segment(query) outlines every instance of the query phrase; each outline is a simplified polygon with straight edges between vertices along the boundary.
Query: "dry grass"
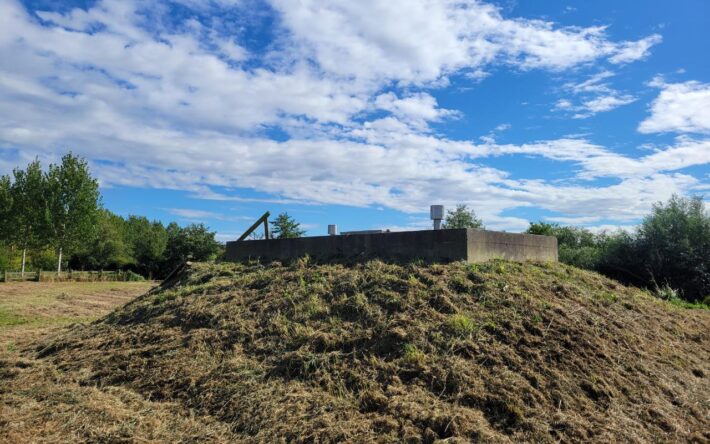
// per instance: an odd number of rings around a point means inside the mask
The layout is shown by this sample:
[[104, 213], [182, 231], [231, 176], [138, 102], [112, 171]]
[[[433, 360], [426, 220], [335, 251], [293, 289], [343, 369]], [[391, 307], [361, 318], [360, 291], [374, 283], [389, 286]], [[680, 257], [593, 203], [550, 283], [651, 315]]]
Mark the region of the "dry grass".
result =
[[104, 390], [80, 385], [63, 375], [61, 369], [47, 362], [35, 359], [22, 351], [46, 336], [56, 334], [68, 325], [93, 321], [149, 290], [155, 282], [21, 282], [0, 284], [0, 376], [3, 386], [0, 390], [0, 443], [118, 442], [173, 442], [175, 436], [182, 436], [189, 441], [228, 442], [229, 431], [225, 425], [204, 417], [194, 418], [185, 414], [180, 406], [174, 403], [151, 402], [133, 391], [119, 387], [112, 387]]
[[629, 442], [709, 441], [710, 437], [710, 311], [678, 308], [594, 274], [558, 264], [521, 264], [495, 261], [482, 265], [395, 265], [376, 261], [353, 265], [317, 265], [303, 259], [292, 264], [195, 264], [167, 288], [144, 295], [92, 325], [73, 325], [0, 362], [1, 429], [8, 431], [6, 441], [139, 442], [299, 441], [304, 442], [432, 442], [442, 438], [452, 442], [556, 442], [560, 441]]
[[108, 314], [112, 310], [142, 294], [155, 285], [155, 282], [136, 282], [18, 282], [0, 283], [0, 350], [20, 347], [57, 327], [77, 322], [87, 322]]

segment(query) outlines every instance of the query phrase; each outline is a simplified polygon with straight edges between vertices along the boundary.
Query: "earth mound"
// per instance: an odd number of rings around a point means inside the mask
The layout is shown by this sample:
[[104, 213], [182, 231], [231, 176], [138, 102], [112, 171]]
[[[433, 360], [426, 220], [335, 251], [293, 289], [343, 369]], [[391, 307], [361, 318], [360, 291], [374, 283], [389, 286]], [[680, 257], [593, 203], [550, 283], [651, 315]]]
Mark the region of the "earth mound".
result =
[[[87, 415], [85, 433], [73, 431], [76, 440], [129, 440], [140, 432], [145, 439], [158, 439], [145, 430], [94, 427], [89, 404], [102, 396], [136, 404], [143, 415], [161, 416], [168, 438], [174, 441], [422, 442], [557, 442], [584, 441], [607, 442], [710, 441], [710, 311], [682, 309], [596, 274], [560, 264], [493, 261], [485, 264], [391, 264], [375, 261], [358, 264], [314, 264], [306, 258], [290, 264], [192, 264], [163, 287], [147, 293], [94, 324], [74, 326], [33, 349], [34, 359], [45, 363], [42, 377], [94, 391], [95, 395], [74, 399], [73, 411]], [[47, 398], [38, 395], [36, 402], [55, 402], [47, 407], [50, 418], [57, 405], [73, 403], [59, 395]], [[8, 372], [6, 381], [23, 374]]]

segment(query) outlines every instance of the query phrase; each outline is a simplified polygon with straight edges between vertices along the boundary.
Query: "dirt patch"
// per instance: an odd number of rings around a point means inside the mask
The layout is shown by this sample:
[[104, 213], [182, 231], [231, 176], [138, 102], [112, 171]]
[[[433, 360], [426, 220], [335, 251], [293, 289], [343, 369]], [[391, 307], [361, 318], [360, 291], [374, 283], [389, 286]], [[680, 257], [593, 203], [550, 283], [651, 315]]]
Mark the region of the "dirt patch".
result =
[[[29, 348], [4, 367], [2, 403], [11, 432], [21, 434], [32, 421], [21, 401], [30, 398], [39, 412], [50, 412], [57, 399], [44, 395], [56, 389], [75, 416], [79, 411], [91, 434], [64, 436], [75, 441], [109, 440], [115, 436], [147, 438], [145, 428], [135, 427], [116, 436], [116, 416], [104, 417], [84, 407], [89, 403], [122, 403], [121, 395], [138, 399], [139, 411], [127, 409], [136, 424], [147, 424], [156, 413], [175, 434], [160, 436], [169, 441], [231, 440], [257, 442], [312, 441], [447, 442], [670, 441], [710, 441], [710, 311], [680, 309], [595, 274], [559, 264], [521, 264], [497, 261], [485, 264], [401, 265], [380, 263], [316, 265], [304, 259], [291, 264], [195, 264], [179, 276], [171, 287], [140, 297], [96, 323], [72, 326]], [[49, 387], [46, 373], [61, 372]], [[31, 394], [12, 387], [37, 386]], [[78, 397], [70, 402], [61, 396]]]

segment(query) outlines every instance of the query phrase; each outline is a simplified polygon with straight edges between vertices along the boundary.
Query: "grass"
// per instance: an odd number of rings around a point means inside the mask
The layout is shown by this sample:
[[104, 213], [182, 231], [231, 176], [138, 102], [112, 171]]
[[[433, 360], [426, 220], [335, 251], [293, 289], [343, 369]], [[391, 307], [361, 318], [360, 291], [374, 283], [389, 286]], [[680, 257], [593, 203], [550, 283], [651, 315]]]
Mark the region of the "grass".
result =
[[0, 350], [10, 343], [23, 342], [23, 338], [34, 339], [54, 328], [74, 323], [92, 321], [106, 314], [118, 306], [123, 304], [143, 293], [155, 284], [149, 282], [10, 282], [0, 284]]
[[476, 329], [476, 323], [469, 316], [462, 314], [456, 314], [449, 317], [448, 324], [452, 331], [457, 335], [463, 336], [472, 334]]
[[[431, 442], [703, 442], [710, 441], [707, 396], [710, 391], [710, 316], [706, 310], [683, 309], [595, 274], [556, 263], [514, 263], [497, 260], [482, 264], [395, 264], [378, 261], [350, 264], [321, 264], [305, 258], [294, 263], [196, 264], [175, 279], [175, 285], [129, 302], [89, 325], [70, 325], [28, 342], [9, 341], [0, 350], [0, 421], [9, 442]], [[6, 311], [30, 320], [48, 307], [69, 306], [81, 317], [79, 290], [53, 290], [54, 296], [33, 296], [38, 305]], [[0, 331], [25, 331], [27, 324], [3, 327]], [[113, 291], [107, 288], [88, 298], [104, 298]]]
[[26, 319], [13, 313], [8, 311], [5, 309], [0, 308], [0, 328], [5, 327], [24, 324], [28, 322]]

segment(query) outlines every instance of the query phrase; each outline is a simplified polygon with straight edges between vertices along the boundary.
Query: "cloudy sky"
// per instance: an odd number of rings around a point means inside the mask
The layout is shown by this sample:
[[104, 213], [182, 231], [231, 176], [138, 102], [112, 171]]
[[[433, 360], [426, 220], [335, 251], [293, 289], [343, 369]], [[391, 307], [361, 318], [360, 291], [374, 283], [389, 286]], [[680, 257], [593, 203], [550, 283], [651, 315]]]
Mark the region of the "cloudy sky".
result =
[[121, 215], [140, 214], [166, 221], [205, 222], [225, 240], [236, 236], [264, 211], [288, 211], [314, 234], [324, 234], [328, 223], [338, 223], [340, 230], [380, 228], [416, 229], [428, 226], [428, 205], [465, 203], [476, 210], [489, 228], [521, 232], [532, 219], [600, 228], [634, 226], [656, 201], [678, 194], [710, 196], [710, 2], [699, 0], [629, 2], [598, 1], [344, 0], [187, 0], [163, 1], [119, 0], [33, 1], [0, 0], [0, 174], [38, 157], [48, 164], [70, 150], [87, 158], [101, 182], [105, 206]]

